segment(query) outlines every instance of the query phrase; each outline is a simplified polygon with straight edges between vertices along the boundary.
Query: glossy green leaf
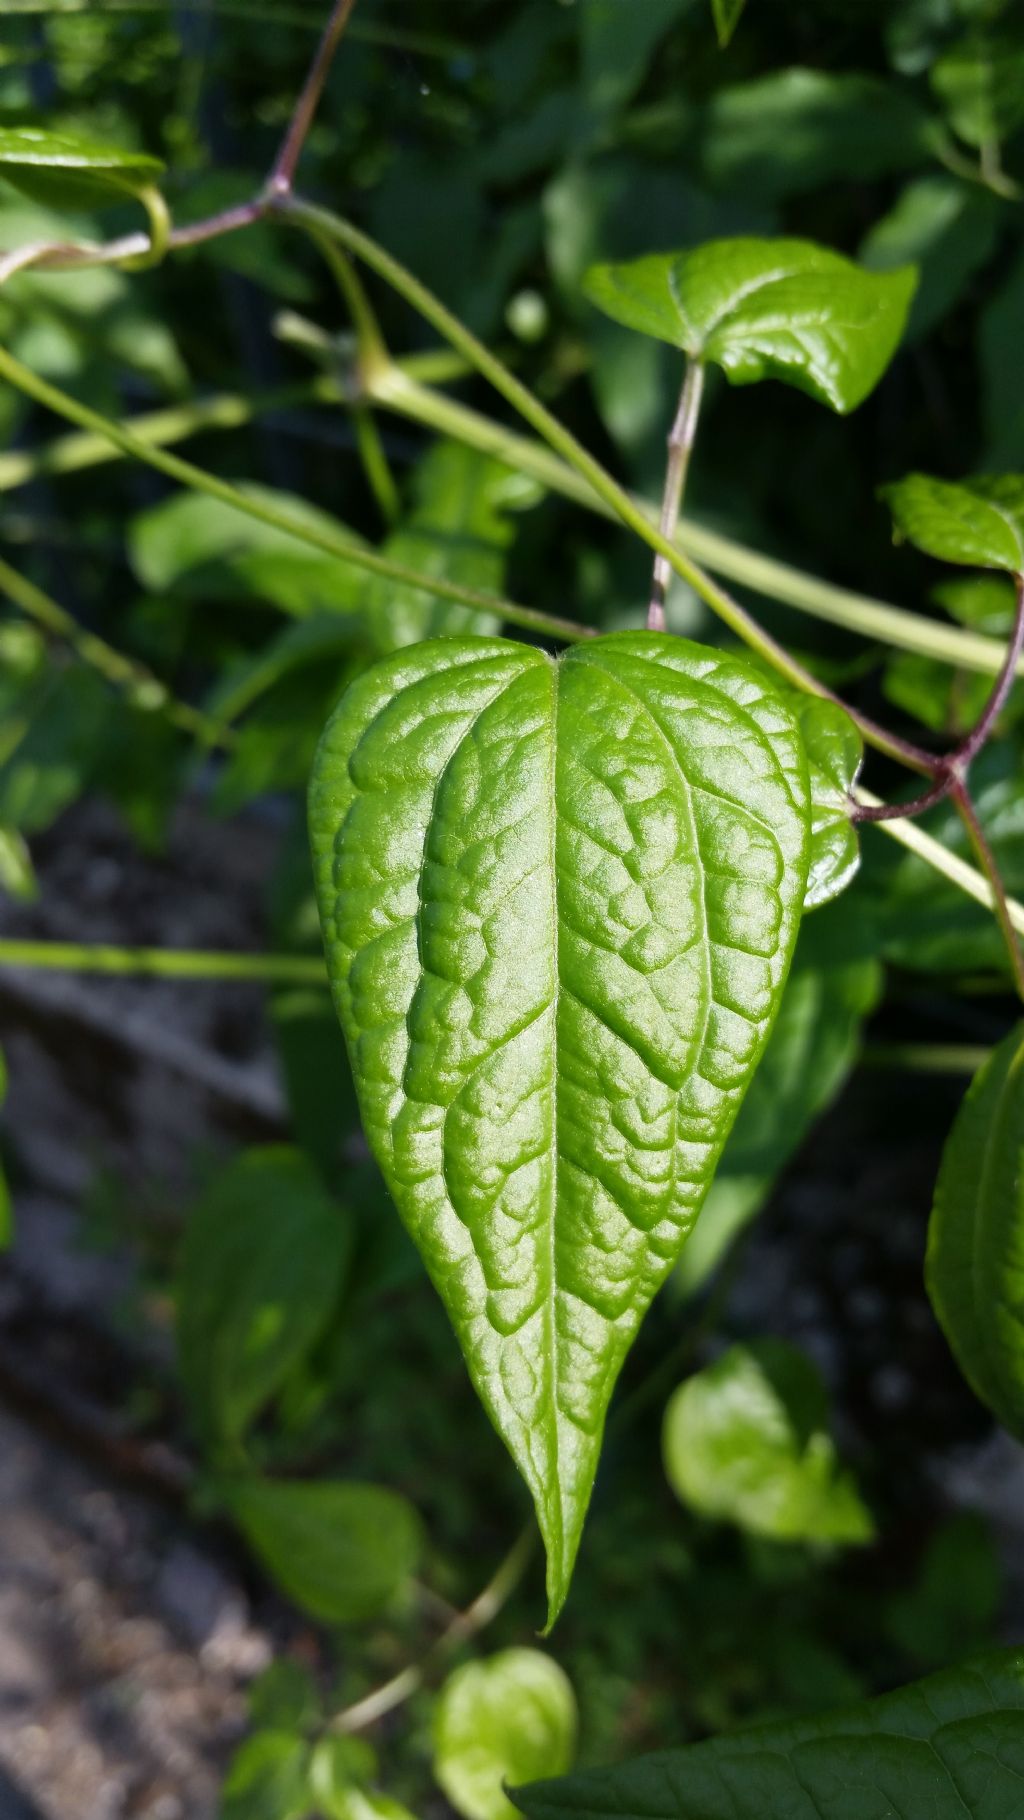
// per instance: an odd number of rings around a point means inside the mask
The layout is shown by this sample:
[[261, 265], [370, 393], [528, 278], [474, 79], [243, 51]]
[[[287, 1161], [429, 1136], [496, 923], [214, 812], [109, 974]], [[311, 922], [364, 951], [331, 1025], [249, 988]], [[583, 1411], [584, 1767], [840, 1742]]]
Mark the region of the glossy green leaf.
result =
[[723, 49], [727, 47], [738, 24], [746, 4], [746, 0], [711, 0], [712, 14], [719, 45]]
[[465, 1820], [511, 1820], [516, 1812], [504, 1789], [542, 1776], [557, 1776], [568, 1770], [573, 1759], [577, 1726], [576, 1700], [568, 1677], [550, 1657], [532, 1648], [511, 1648], [482, 1661], [468, 1663], [449, 1676], [438, 1699], [434, 1728], [434, 1773], [452, 1805]]
[[930, 163], [928, 118], [902, 87], [865, 74], [797, 67], [782, 69], [717, 91], [703, 110], [697, 154], [702, 175], [712, 185], [750, 202], [787, 197], [832, 185], [845, 186]]
[[792, 701], [807, 756], [811, 801], [811, 852], [804, 906], [805, 910], [823, 905], [841, 893], [852, 880], [859, 866], [859, 841], [850, 813], [850, 797], [863, 761], [863, 741], [848, 713], [839, 704], [801, 692]]
[[687, 1380], [676, 1390], [665, 1411], [663, 1445], [666, 1473], [675, 1492], [688, 1507], [704, 1517], [732, 1522], [753, 1534], [779, 1541], [838, 1545], [866, 1543], [874, 1534], [873, 1523], [850, 1475], [840, 1469], [834, 1445], [827, 1431], [827, 1406], [821, 1378], [808, 1357], [781, 1340], [766, 1339], [732, 1347], [715, 1362]]
[[27, 126], [0, 127], [0, 176], [33, 199], [47, 206], [77, 208], [122, 198], [154, 183], [164, 170], [163, 161], [145, 154], [98, 143], [71, 133]]
[[792, 714], [773, 686], [741, 662], [661, 634], [619, 634], [581, 644], [556, 664], [535, 648], [490, 639], [437, 641], [376, 665], [348, 689], [324, 734], [310, 785], [310, 819], [315, 878], [328, 963], [370, 1144], [453, 1321], [478, 1391], [532, 1491], [548, 1552], [551, 1619], [564, 1601], [598, 1457], [606, 1403], [640, 1320], [688, 1234], [777, 1010], [805, 893], [809, 840], [806, 766]]
[[254, 1480], [237, 1481], [224, 1488], [225, 1499], [236, 1522], [274, 1580], [295, 1603], [326, 1624], [344, 1624], [369, 1619], [387, 1607], [413, 1574], [423, 1545], [417, 1513], [405, 1499], [385, 1487], [324, 1479], [313, 1482]]
[[1003, 1820], [1019, 1816], [1024, 1760], [1024, 1655], [1019, 1651], [1003, 1651], [853, 1707], [792, 1722], [750, 1727], [704, 1742], [643, 1757], [613, 1769], [596, 1769], [515, 1791], [515, 1801], [530, 1820], [831, 1820]]
[[838, 1095], [857, 1058], [864, 1021], [879, 999], [883, 975], [876, 960], [858, 954], [853, 919], [860, 920], [860, 911], [852, 904], [849, 917], [840, 913], [836, 937], [830, 940], [825, 918], [804, 925], [783, 1000], [761, 1064], [742, 1105], [695, 1228], [682, 1253], [672, 1283], [687, 1296], [701, 1288], [736, 1237], [762, 1207], [781, 1171], [795, 1155], [814, 1123]]
[[1024, 572], [1024, 475], [981, 476], [962, 483], [949, 483], [918, 472], [879, 490], [889, 507], [897, 534], [927, 554], [944, 561], [1016, 573]]
[[872, 273], [829, 250], [803, 240], [742, 238], [709, 242], [691, 252], [648, 256], [625, 264], [592, 266], [583, 283], [588, 298], [616, 321], [680, 347], [691, 358], [719, 365], [733, 384], [750, 384], [770, 377], [790, 383], [841, 414], [853, 410], [870, 393], [888, 366], [903, 332], [916, 281], [914, 268]]
[[215, 1178], [187, 1222], [178, 1287], [178, 1350], [183, 1381], [200, 1430], [210, 1443], [236, 1439], [324, 1330], [336, 1306], [351, 1247], [351, 1228], [342, 1209], [327, 1193], [311, 1163], [299, 1152], [282, 1145], [243, 1153]]
[[927, 1292], [960, 1368], [978, 1396], [1016, 1437], [1024, 1439], [1024, 1025], [1018, 1025], [1002, 1042], [972, 1082], [944, 1150], [929, 1227], [926, 1269]]

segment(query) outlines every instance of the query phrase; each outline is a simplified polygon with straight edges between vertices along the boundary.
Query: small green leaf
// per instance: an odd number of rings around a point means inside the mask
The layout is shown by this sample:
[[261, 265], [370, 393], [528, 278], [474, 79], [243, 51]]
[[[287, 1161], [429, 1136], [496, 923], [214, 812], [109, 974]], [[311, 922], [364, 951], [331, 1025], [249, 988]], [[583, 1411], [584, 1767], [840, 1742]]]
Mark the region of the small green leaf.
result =
[[973, 1080], [945, 1146], [928, 1233], [926, 1276], [929, 1297], [958, 1364], [977, 1395], [1018, 1439], [1024, 1439], [1024, 1023], [1006, 1037]]
[[714, 24], [720, 48], [727, 48], [746, 5], [746, 0], [711, 0]]
[[451, 1803], [464, 1820], [513, 1820], [516, 1810], [506, 1796], [504, 1786], [567, 1772], [573, 1759], [577, 1726], [576, 1700], [570, 1682], [559, 1666], [548, 1656], [534, 1649], [512, 1648], [460, 1668], [450, 1675], [439, 1696], [434, 1729], [434, 1774]]
[[886, 1631], [902, 1650], [924, 1668], [935, 1668], [993, 1645], [1002, 1597], [1002, 1575], [999, 1554], [989, 1522], [975, 1511], [963, 1511], [947, 1519], [929, 1539], [914, 1585], [890, 1598], [886, 1612]]
[[94, 142], [70, 133], [26, 126], [22, 127], [0, 127], [0, 176], [27, 195], [49, 207], [81, 208], [135, 194], [154, 183], [165, 168], [161, 160], [148, 155]]
[[244, 1741], [232, 1758], [222, 1790], [218, 1820], [306, 1820], [311, 1805], [308, 1778], [309, 1747], [302, 1738], [287, 1730], [263, 1730], [255, 1733]]
[[974, 273], [990, 259], [999, 237], [999, 201], [978, 185], [942, 174], [915, 179], [903, 191], [889, 213], [872, 228], [859, 249], [860, 260], [871, 269], [886, 270], [911, 263], [919, 267], [920, 281], [910, 313], [906, 334], [908, 343], [923, 336], [943, 318], [962, 295]]
[[314, 1617], [328, 1624], [346, 1624], [371, 1618], [387, 1607], [414, 1571], [421, 1551], [421, 1527], [415, 1511], [405, 1499], [385, 1487], [347, 1482], [290, 1482], [253, 1479], [231, 1483], [223, 1489], [227, 1505], [247, 1540], [286, 1595]]
[[255, 1729], [300, 1732], [313, 1727], [322, 1716], [321, 1704], [314, 1680], [308, 1669], [291, 1658], [281, 1657], [271, 1663], [248, 1687], [248, 1709], [250, 1721]]
[[663, 1751], [611, 1769], [596, 1769], [515, 1791], [515, 1801], [530, 1820], [891, 1820], [1008, 1820], [1019, 1813], [1024, 1763], [1024, 1656], [1017, 1650], [1000, 1652], [856, 1706], [792, 1722], [742, 1728], [731, 1734], [679, 1749]]
[[28, 846], [22, 833], [15, 827], [0, 822], [0, 889], [19, 902], [30, 903], [38, 899], [39, 887]]
[[[501, 592], [508, 551], [516, 532], [515, 514], [538, 501], [540, 490], [533, 481], [459, 443], [441, 441], [433, 446], [416, 471], [413, 507], [404, 523], [382, 544], [382, 554], [418, 572], [489, 592]], [[430, 637], [461, 633], [492, 634], [499, 626], [476, 612], [417, 589], [401, 587], [385, 577], [359, 578], [362, 604], [375, 650], [382, 654]]]
[[944, 108], [956, 134], [968, 144], [979, 148], [997, 144], [1014, 131], [1024, 118], [1024, 43], [1020, 36], [979, 31], [960, 40], [933, 64], [930, 73], [931, 87]]
[[792, 701], [807, 755], [811, 800], [811, 853], [804, 909], [816, 908], [838, 896], [850, 883], [859, 866], [859, 842], [850, 812], [850, 797], [863, 761], [863, 741], [848, 713], [835, 702], [801, 692]]
[[368, 1791], [364, 1785], [373, 1779], [377, 1768], [376, 1752], [365, 1738], [340, 1735], [323, 1737], [313, 1748], [309, 1770], [309, 1781], [316, 1813], [325, 1820], [407, 1820], [406, 1812], [400, 1805]]
[[932, 163], [928, 117], [908, 94], [909, 86], [856, 72], [837, 74], [814, 68], [789, 67], [716, 91], [702, 111], [697, 152], [701, 174], [711, 185], [742, 201], [744, 206], [818, 190], [842, 195], [846, 187], [890, 173]]
[[237, 1439], [297, 1362], [318, 1339], [335, 1309], [351, 1247], [351, 1227], [342, 1209], [327, 1193], [313, 1167], [299, 1152], [282, 1145], [243, 1153], [216, 1177], [190, 1217], [185, 1235], [178, 1288], [178, 1349], [184, 1384], [201, 1432], [210, 1445]]
[[981, 476], [962, 483], [949, 483], [917, 472], [879, 490], [892, 512], [896, 534], [927, 554], [943, 561], [1015, 573], [1024, 573], [1024, 475]]
[[[158, 595], [173, 587], [202, 599], [259, 598], [298, 617], [319, 610], [348, 613], [356, 608], [366, 580], [341, 559], [319, 551], [288, 533], [209, 495], [183, 490], [138, 515], [131, 523], [128, 540], [129, 559], [140, 582]], [[287, 512], [308, 530], [334, 535], [359, 546], [362, 541], [347, 526], [299, 496], [243, 481], [236, 488], [256, 504]]]
[[826, 1428], [827, 1408], [823, 1386], [816, 1369], [802, 1353], [782, 1341], [768, 1339], [732, 1347], [715, 1362], [684, 1382], [671, 1398], [665, 1413], [663, 1443], [666, 1473], [679, 1498], [701, 1516], [732, 1522], [753, 1534], [785, 1542], [858, 1545], [872, 1539], [874, 1526], [851, 1477], [839, 1468], [835, 1449]]
[[826, 248], [801, 240], [743, 238], [710, 242], [692, 252], [648, 256], [626, 264], [592, 266], [583, 279], [588, 298], [616, 321], [680, 347], [691, 359], [719, 364], [733, 384], [750, 384], [766, 378], [783, 379], [844, 415], [862, 402], [881, 378], [900, 341], [917, 278], [913, 267], [890, 272], [870, 272]]
[[644, 0], [643, 6], [622, 5], [620, 0], [589, 0], [577, 12], [581, 49], [581, 86], [588, 105], [602, 113], [622, 108], [640, 85], [657, 44], [692, 4], [692, 0]]
[[791, 711], [774, 686], [742, 662], [670, 636], [617, 634], [578, 645], [557, 664], [532, 647], [480, 638], [429, 642], [376, 665], [349, 688], [325, 731], [310, 783], [310, 827], [325, 952], [369, 1142], [452, 1319], [478, 1391], [532, 1491], [547, 1549], [551, 1621], [564, 1602], [600, 1449], [604, 1415], [616, 1377], [645, 1311], [689, 1233], [778, 1008], [805, 892], [810, 828], [805, 758]]

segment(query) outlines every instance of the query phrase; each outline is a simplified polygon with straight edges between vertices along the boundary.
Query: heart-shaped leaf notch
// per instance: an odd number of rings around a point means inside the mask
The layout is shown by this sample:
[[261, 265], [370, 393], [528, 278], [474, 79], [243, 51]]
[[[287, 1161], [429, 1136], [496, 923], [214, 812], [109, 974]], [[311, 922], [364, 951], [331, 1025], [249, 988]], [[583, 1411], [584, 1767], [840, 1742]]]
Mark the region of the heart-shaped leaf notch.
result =
[[598, 1458], [608, 1398], [642, 1317], [691, 1229], [777, 1010], [805, 897], [810, 845], [809, 785], [803, 746], [791, 709], [773, 685], [741, 661], [675, 638], [646, 632], [586, 640], [556, 663], [539, 650], [502, 640], [467, 638], [422, 643], [377, 663], [348, 689], [324, 733], [311, 780], [310, 825], [318, 899], [335, 1002], [347, 1038], [367, 1136], [452, 1320], [478, 1392], [531, 1490], [548, 1553], [549, 1623], [564, 1603]]
[[682, 349], [691, 360], [717, 364], [733, 384], [747, 384], [770, 378], [786, 381], [843, 415], [855, 409], [875, 387], [890, 362], [902, 335], [918, 278], [910, 266], [886, 272], [871, 271], [823, 247], [803, 240], [739, 238], [709, 242], [690, 252], [651, 255], [625, 264], [595, 265], [585, 274], [584, 289], [591, 301], [614, 320]]

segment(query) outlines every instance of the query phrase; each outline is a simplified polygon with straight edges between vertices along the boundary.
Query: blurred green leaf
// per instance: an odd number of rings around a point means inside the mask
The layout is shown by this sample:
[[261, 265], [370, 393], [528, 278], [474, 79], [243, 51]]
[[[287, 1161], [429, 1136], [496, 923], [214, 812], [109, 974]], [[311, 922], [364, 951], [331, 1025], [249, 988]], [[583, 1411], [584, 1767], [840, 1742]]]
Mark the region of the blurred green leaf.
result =
[[645, 0], [643, 5], [623, 5], [620, 0], [590, 0], [576, 10], [582, 55], [582, 87], [588, 103], [599, 113], [614, 111], [628, 102], [640, 84], [656, 47], [671, 27], [690, 10], [694, 0]]
[[[319, 552], [290, 534], [205, 494], [183, 490], [135, 517], [128, 530], [128, 553], [133, 569], [142, 584], [157, 594], [173, 587], [208, 598], [258, 598], [298, 616], [318, 608], [351, 612], [366, 586], [366, 578], [341, 559]], [[289, 513], [305, 527], [359, 544], [363, 541], [331, 515], [298, 496], [244, 481], [233, 484], [251, 500]]]
[[257, 1732], [242, 1743], [232, 1758], [222, 1790], [218, 1820], [306, 1820], [311, 1808], [308, 1774], [309, 1749], [305, 1741], [286, 1730], [266, 1730]]
[[890, 1598], [886, 1614], [886, 1629], [893, 1640], [906, 1654], [925, 1667], [939, 1667], [992, 1645], [1002, 1592], [1001, 1564], [991, 1529], [982, 1515], [965, 1511], [946, 1520], [929, 1540], [914, 1585]]
[[9, 824], [0, 824], [0, 890], [20, 902], [27, 903], [37, 901], [39, 894], [39, 888], [27, 843], [19, 830]]
[[935, 62], [930, 71], [930, 83], [956, 134], [968, 144], [979, 148], [1000, 143], [1024, 120], [1024, 41], [1018, 36], [980, 31], [969, 33]]
[[858, 250], [861, 261], [870, 268], [884, 271], [914, 263], [921, 276], [907, 323], [906, 339], [913, 342], [928, 334], [959, 300], [974, 274], [989, 261], [997, 245], [1000, 205], [992, 195], [976, 186], [946, 175], [930, 175], [914, 180], [902, 191], [892, 209], [870, 231]]
[[341, 1625], [374, 1617], [390, 1604], [415, 1570], [421, 1550], [421, 1527], [413, 1507], [396, 1493], [383, 1487], [323, 1479], [312, 1482], [253, 1480], [233, 1482], [224, 1489], [227, 1505], [253, 1550], [288, 1597], [314, 1617], [326, 1623]]
[[712, 184], [758, 198], [779, 198], [835, 184], [851, 184], [928, 162], [928, 119], [904, 91], [873, 76], [790, 67], [715, 93], [704, 111], [699, 153], [704, 175]]
[[94, 775], [109, 729], [111, 693], [108, 685], [94, 672], [76, 664], [61, 669], [53, 667], [30, 681], [0, 737], [0, 821], [28, 836], [46, 829], [79, 797]]
[[622, 265], [597, 265], [588, 271], [583, 284], [588, 298], [616, 321], [682, 348], [690, 358], [720, 365], [733, 384], [749, 384], [769, 377], [789, 382], [842, 414], [856, 408], [876, 385], [898, 346], [915, 284], [913, 269], [873, 274], [830, 251], [806, 241], [742, 239], [711, 242], [687, 254], [653, 255]]
[[1024, 1660], [1019, 1650], [1002, 1652], [850, 1708], [793, 1722], [742, 1728], [734, 1734], [651, 1755], [612, 1769], [596, 1769], [516, 1792], [517, 1805], [534, 1820], [716, 1820], [874, 1820], [899, 1815], [922, 1820], [1007, 1820], [1019, 1806], [1020, 1781], [1024, 1773]]
[[1024, 475], [979, 476], [957, 485], [922, 474], [914, 474], [879, 490], [891, 510], [896, 534], [927, 554], [944, 561], [1017, 573], [1024, 571]]
[[434, 1774], [455, 1810], [467, 1820], [508, 1820], [517, 1812], [505, 1793], [504, 1787], [567, 1771], [574, 1755], [577, 1721], [575, 1696], [567, 1676], [552, 1658], [535, 1649], [513, 1648], [457, 1669], [446, 1680], [438, 1700], [434, 1725]]
[[674, 1274], [673, 1283], [683, 1294], [695, 1294], [719, 1263], [727, 1248], [763, 1205], [781, 1171], [796, 1153], [814, 1123], [836, 1097], [849, 1075], [859, 1052], [863, 1023], [880, 998], [882, 975], [876, 960], [858, 955], [849, 924], [861, 914], [854, 903], [847, 913], [839, 913], [834, 938], [827, 927], [838, 916], [835, 910], [803, 929], [781, 1007], [759, 1069], [744, 1100], [703, 1207]]
[[165, 169], [160, 159], [114, 146], [104, 145], [64, 131], [25, 126], [0, 126], [0, 175], [25, 194], [47, 206], [72, 209], [120, 199], [153, 184]]
[[317, 1814], [328, 1820], [411, 1820], [401, 1805], [364, 1787], [376, 1774], [376, 1754], [368, 1741], [360, 1737], [340, 1735], [322, 1738], [314, 1746], [310, 1764], [309, 1780]]
[[665, 1411], [663, 1446], [666, 1471], [673, 1488], [682, 1501], [701, 1516], [731, 1522], [752, 1533], [779, 1541], [840, 1545], [870, 1542], [875, 1527], [850, 1475], [840, 1468], [833, 1442], [827, 1432], [827, 1404], [818, 1371], [803, 1354], [783, 1341], [767, 1339], [732, 1347], [715, 1362], [684, 1382], [673, 1395]]
[[747, 0], [711, 0], [713, 19], [720, 48], [727, 47], [739, 22]]
[[[535, 504], [541, 489], [529, 479], [461, 444], [444, 441], [434, 444], [418, 465], [414, 478], [412, 508], [402, 525], [385, 541], [381, 551], [390, 558], [422, 573], [492, 592], [502, 590], [507, 553], [515, 537], [515, 513]], [[384, 577], [364, 577], [362, 599], [368, 632], [376, 650], [383, 653], [432, 637], [467, 632], [484, 636], [498, 630], [498, 621], [420, 590], [404, 587]]]
[[980, 314], [978, 334], [978, 357], [980, 365], [984, 429], [988, 439], [986, 462], [995, 470], [1005, 467], [1024, 468], [1024, 393], [1011, 379], [1019, 356], [1021, 324], [1024, 319], [1024, 257], [1018, 256], [1001, 285], [995, 288]]
[[190, 1216], [183, 1245], [178, 1286], [178, 1354], [184, 1384], [201, 1432], [212, 1443], [237, 1440], [294, 1365], [316, 1342], [336, 1308], [351, 1249], [351, 1226], [344, 1212], [327, 1193], [310, 1162], [299, 1152], [280, 1145], [243, 1153], [216, 1176]]
[[307, 1668], [290, 1657], [278, 1657], [248, 1687], [248, 1709], [251, 1723], [256, 1729], [299, 1732], [313, 1726], [321, 1715], [321, 1703], [312, 1676]]
[[1024, 1440], [1024, 1085], [1024, 1024], [1018, 1024], [992, 1054], [971, 1084], [944, 1149], [928, 1233], [926, 1280], [932, 1305], [959, 1366], [975, 1393], [1011, 1433]]

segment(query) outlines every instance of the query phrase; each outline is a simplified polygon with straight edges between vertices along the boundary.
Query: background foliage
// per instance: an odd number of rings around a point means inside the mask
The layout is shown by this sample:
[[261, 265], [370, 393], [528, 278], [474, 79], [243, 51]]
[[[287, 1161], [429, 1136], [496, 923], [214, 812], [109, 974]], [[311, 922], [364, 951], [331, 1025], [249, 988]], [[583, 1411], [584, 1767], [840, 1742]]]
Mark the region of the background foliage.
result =
[[[738, 233], [805, 235], [883, 270], [916, 261], [922, 274], [906, 341], [882, 387], [847, 421], [774, 384], [734, 393], [712, 373], [686, 510], [713, 528], [852, 588], [997, 635], [1009, 625], [1010, 595], [1001, 580], [948, 582], [929, 558], [894, 542], [875, 488], [917, 468], [951, 476], [1024, 466], [1024, 211], [1024, 17], [998, 0], [821, 0], [814, 6], [618, 0], [361, 0], [307, 148], [303, 189], [364, 224], [513, 364], [605, 462], [646, 495], [659, 492], [679, 355], [598, 315], [581, 287], [586, 267]], [[483, 1693], [479, 1734], [503, 1769], [458, 1766], [455, 1684], [434, 1710], [447, 1665], [463, 1656], [535, 1647], [539, 1568], [515, 1556], [522, 1579], [482, 1640], [450, 1638], [381, 1735], [380, 1785], [421, 1812], [440, 1784], [469, 1820], [502, 1815], [501, 1776], [589, 1764], [882, 1690], [993, 1639], [1000, 1577], [985, 1525], [950, 1510], [943, 1488], [949, 1446], [984, 1434], [986, 1418], [960, 1389], [918, 1287], [934, 1152], [963, 1084], [938, 1072], [940, 1044], [986, 1050], [1006, 1033], [1006, 958], [991, 918], [870, 829], [856, 886], [807, 921], [783, 1014], [690, 1253], [648, 1322], [620, 1390], [574, 1593], [550, 1649], [575, 1688], [579, 1727], [557, 1684], [550, 1759], [503, 1739]], [[159, 1239], [124, 1190], [118, 1240], [142, 1262], [135, 1319], [177, 1320], [180, 1369], [151, 1365], [159, 1420], [197, 1460], [194, 1520], [221, 1519], [321, 1638], [313, 1668], [300, 1667], [283, 1621], [282, 1658], [254, 1695], [254, 1735], [230, 1769], [224, 1811], [239, 1820], [344, 1812], [377, 1776], [372, 1752], [323, 1722], [435, 1645], [438, 1596], [462, 1608], [487, 1580], [526, 1514], [518, 1487], [464, 1381], [454, 1343], [362, 1148], [335, 1014], [317, 985], [278, 986], [266, 1000], [290, 1107], [288, 1141], [199, 1157]], [[85, 801], [111, 802], [143, 855], [161, 858], [185, 802], [235, 838], [250, 817], [281, 831], [261, 910], [267, 948], [317, 954], [301, 802], [319, 727], [341, 684], [373, 655], [468, 622], [460, 609], [394, 588], [124, 464], [62, 472], [52, 420], [7, 388], [0, 393], [0, 593], [9, 564], [134, 662], [122, 677], [8, 597], [0, 621], [0, 877], [6, 933], [47, 927], [34, 873]], [[32, 368], [115, 418], [216, 398], [222, 426], [192, 435], [192, 458], [417, 567], [606, 629], [642, 624], [650, 558], [634, 541], [508, 469], [389, 412], [368, 416], [344, 401], [354, 344], [337, 290], [305, 241], [262, 225], [142, 273], [21, 274], [0, 294], [0, 339]], [[24, 6], [14, 0], [0, 45], [0, 127], [52, 123], [164, 159], [176, 222], [251, 195], [271, 161], [322, 20], [307, 4]], [[982, 679], [761, 601], [763, 622], [852, 700], [919, 737], [956, 737], [978, 710]], [[716, 1395], [731, 1372], [770, 1440], [752, 1483], [703, 1486], [672, 1464], [684, 1423], [715, 1448]], [[1017, 704], [978, 769], [978, 805], [1013, 892], [1024, 892], [1024, 802]], [[0, 190], [0, 247], [51, 236], [69, 223], [9, 186]], [[427, 354], [436, 344], [402, 301], [373, 286], [383, 331], [396, 354]], [[679, 583], [669, 604], [670, 629], [719, 643], [722, 631]], [[96, 237], [137, 225], [134, 204], [121, 201], [73, 224]], [[833, 1154], [849, 1143], [866, 1154], [851, 1205]], [[501, 419], [485, 387], [459, 380], [456, 396]], [[929, 1070], [895, 1087], [877, 1065], [900, 1059]], [[807, 1135], [859, 1064], [870, 1055], [817, 1138]], [[962, 849], [956, 818], [940, 809], [930, 825]], [[17, 1190], [20, 1134], [8, 1128], [4, 1152]], [[884, 1390], [886, 1369], [904, 1372], [903, 1399]], [[746, 1254], [729, 1244], [761, 1212]], [[284, 1209], [305, 1235], [281, 1245]]]

